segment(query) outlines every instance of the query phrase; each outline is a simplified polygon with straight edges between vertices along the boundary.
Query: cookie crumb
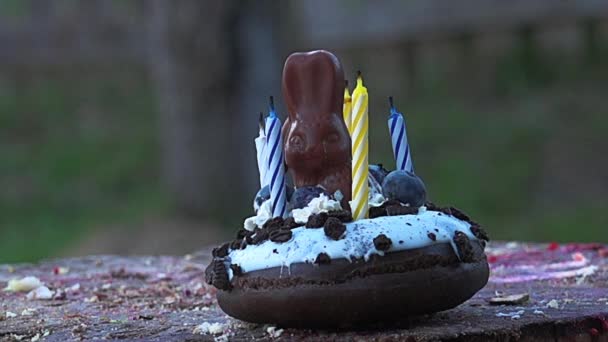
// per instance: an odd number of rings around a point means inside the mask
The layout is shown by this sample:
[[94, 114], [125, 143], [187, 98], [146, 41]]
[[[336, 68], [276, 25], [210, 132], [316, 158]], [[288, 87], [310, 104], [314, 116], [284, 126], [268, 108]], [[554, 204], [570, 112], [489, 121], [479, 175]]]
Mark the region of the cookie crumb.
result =
[[453, 240], [457, 247], [460, 257], [463, 262], [473, 262], [475, 259], [475, 254], [473, 248], [467, 235], [460, 231], [456, 231], [454, 235]]
[[385, 234], [381, 234], [376, 237], [373, 240], [374, 245], [377, 250], [382, 251], [386, 251], [391, 248], [392, 242], [390, 238], [388, 238]]
[[329, 217], [326, 221], [324, 225], [324, 231], [325, 235], [334, 240], [340, 240], [343, 236], [346, 230], [346, 226], [338, 219], [334, 217]]
[[319, 228], [323, 227], [328, 218], [328, 213], [324, 212], [319, 213], [311, 215], [308, 219], [307, 223], [306, 224], [306, 228]]
[[276, 230], [271, 232], [269, 237], [270, 241], [278, 243], [281, 243], [289, 241], [292, 237], [293, 234], [291, 230]]
[[212, 256], [214, 257], [218, 257], [222, 258], [227, 256], [228, 255], [229, 243], [224, 243], [224, 244], [220, 246], [213, 249], [212, 252]]
[[314, 262], [314, 264], [319, 264], [317, 265], [325, 264], [329, 264], [331, 261], [331, 259], [328, 254], [321, 252], [323, 253], [319, 253]]
[[243, 274], [242, 269], [239, 265], [235, 264], [231, 264], [230, 267], [233, 272], [233, 273], [235, 276], [239, 276]]

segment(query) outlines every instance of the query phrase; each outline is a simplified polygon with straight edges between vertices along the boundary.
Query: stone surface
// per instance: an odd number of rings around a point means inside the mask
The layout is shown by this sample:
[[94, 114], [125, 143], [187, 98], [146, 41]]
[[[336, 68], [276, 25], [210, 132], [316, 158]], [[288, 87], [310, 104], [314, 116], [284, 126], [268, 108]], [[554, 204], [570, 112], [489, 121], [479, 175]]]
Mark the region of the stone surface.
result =
[[[608, 246], [599, 244], [549, 244], [491, 243], [487, 250], [492, 271], [489, 285], [467, 302], [455, 309], [429, 316], [406, 319], [396, 325], [365, 327], [354, 331], [300, 330], [251, 325], [228, 318], [216, 305], [215, 290], [204, 284], [204, 268], [209, 260], [210, 250], [183, 257], [134, 257], [100, 256], [45, 261], [38, 264], [0, 265], [0, 287], [4, 288], [10, 279], [36, 275], [54, 294], [54, 299], [28, 301], [26, 293], [0, 292], [0, 340], [26, 340], [61, 341], [78, 339], [143, 340], [150, 341], [276, 339], [313, 341], [392, 340], [424, 341], [429, 340], [551, 340], [608, 341]], [[525, 303], [510, 305], [489, 305], [490, 298], [528, 293], [530, 298]]]

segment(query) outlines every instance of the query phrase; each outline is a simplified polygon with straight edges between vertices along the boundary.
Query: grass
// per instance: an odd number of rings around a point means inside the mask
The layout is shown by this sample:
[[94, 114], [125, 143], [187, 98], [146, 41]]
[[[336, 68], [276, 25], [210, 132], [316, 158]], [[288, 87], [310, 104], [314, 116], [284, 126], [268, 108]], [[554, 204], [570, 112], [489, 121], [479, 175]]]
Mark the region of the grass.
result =
[[23, 80], [18, 92], [7, 81], [0, 90], [0, 149], [2, 172], [0, 183], [4, 189], [0, 197], [0, 262], [36, 260], [56, 253], [88, 232], [91, 227], [136, 219], [151, 210], [164, 210], [167, 205], [158, 181], [158, 158], [155, 121], [156, 107], [149, 88], [141, 74], [117, 74], [109, 78], [80, 79], [74, 75], [69, 79], [41, 78]]

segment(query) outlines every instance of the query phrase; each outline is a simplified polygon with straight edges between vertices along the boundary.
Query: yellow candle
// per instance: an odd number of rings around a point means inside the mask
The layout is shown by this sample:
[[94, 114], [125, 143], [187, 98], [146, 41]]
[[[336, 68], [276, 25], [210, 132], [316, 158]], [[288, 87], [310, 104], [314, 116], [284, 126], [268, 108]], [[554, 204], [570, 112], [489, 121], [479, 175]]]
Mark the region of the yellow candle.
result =
[[351, 211], [355, 220], [366, 218], [368, 217], [368, 196], [369, 192], [368, 181], [368, 151], [369, 147], [368, 140], [368, 95], [367, 88], [363, 87], [363, 82], [360, 72], [357, 79], [357, 84], [352, 95], [352, 130], [351, 134], [352, 148], [352, 192]]
[[343, 115], [349, 134], [353, 135], [352, 134], [352, 103], [351, 96], [348, 89], [348, 81], [346, 81], [344, 92]]

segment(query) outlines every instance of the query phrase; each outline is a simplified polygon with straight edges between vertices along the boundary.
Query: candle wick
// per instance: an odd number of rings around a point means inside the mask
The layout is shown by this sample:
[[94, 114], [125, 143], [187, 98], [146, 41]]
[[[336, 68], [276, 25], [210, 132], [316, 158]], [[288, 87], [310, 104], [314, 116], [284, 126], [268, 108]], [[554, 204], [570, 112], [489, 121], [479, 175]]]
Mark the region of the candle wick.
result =
[[349, 84], [348, 80], [345, 80], [345, 88], [348, 88], [348, 82]]
[[396, 108], [394, 106], [393, 97], [391, 96], [390, 95], [388, 99], [389, 99], [390, 108], [392, 109]]
[[269, 112], [270, 112], [269, 116], [274, 117], [276, 117], [274, 102], [274, 100], [273, 96], [270, 96], [269, 99]]

